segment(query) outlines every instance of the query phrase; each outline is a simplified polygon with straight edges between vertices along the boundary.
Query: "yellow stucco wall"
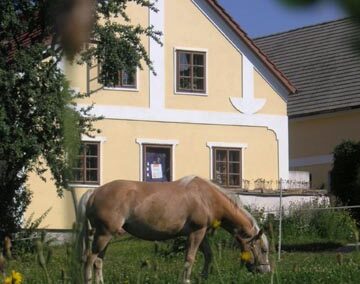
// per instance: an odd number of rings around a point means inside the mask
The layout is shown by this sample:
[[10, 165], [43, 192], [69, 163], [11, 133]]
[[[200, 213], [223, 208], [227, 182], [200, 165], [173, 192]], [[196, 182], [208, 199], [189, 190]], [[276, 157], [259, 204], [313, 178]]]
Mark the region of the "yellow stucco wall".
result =
[[[101, 147], [101, 184], [117, 179], [140, 180], [140, 145], [135, 142], [137, 138], [168, 140], [174, 139], [179, 142], [175, 149], [174, 159], [175, 165], [174, 174], [176, 179], [189, 175], [197, 175], [210, 179], [210, 149], [205, 145], [208, 142], [245, 143], [248, 147], [244, 150], [243, 165], [243, 178], [253, 181], [260, 177], [269, 180], [274, 180], [278, 179], [277, 143], [273, 132], [263, 128], [185, 124], [126, 121], [103, 120], [96, 125], [102, 129], [101, 136], [107, 138]], [[44, 220], [43, 225], [49, 225], [48, 228], [65, 229], [70, 229], [74, 220], [74, 213], [71, 195], [67, 192], [62, 200], [58, 198], [52, 182], [45, 183], [32, 175], [29, 181], [31, 190], [34, 191], [34, 197], [28, 211], [27, 215], [34, 211], [40, 216], [47, 208], [52, 207], [48, 217]], [[85, 191], [76, 189], [79, 196]]]
[[296, 119], [290, 120], [289, 128], [290, 158], [296, 158], [320, 155], [326, 155], [332, 153], [335, 146], [339, 144], [345, 139], [349, 139], [360, 140], [360, 111], [350, 111], [346, 112], [336, 113], [305, 119]]
[[264, 107], [257, 113], [262, 114], [287, 115], [287, 104], [286, 100], [276, 93], [274, 89], [271, 86], [258, 71], [254, 70], [254, 92], [255, 98], [260, 99], [265, 99], [266, 101]]
[[[123, 90], [107, 88], [99, 90], [90, 97], [83, 100], [80, 102], [89, 104], [93, 103], [105, 105], [147, 107], [149, 106], [149, 69], [145, 63], [141, 60], [141, 64], [144, 70], [138, 69], [137, 80], [137, 84], [138, 88], [135, 90]], [[86, 92], [87, 80], [87, 70], [86, 65], [78, 65], [74, 59], [74, 62], [65, 61], [65, 72], [72, 86], [82, 92]], [[149, 23], [149, 12], [147, 8], [139, 6], [134, 3], [129, 3], [126, 11], [131, 20], [130, 24], [137, 25], [139, 24], [144, 27], [147, 27]], [[90, 81], [90, 90], [93, 91], [97, 90], [102, 87], [96, 80]], [[148, 52], [149, 40], [146, 36], [142, 36], [142, 44]], [[96, 66], [90, 69], [90, 78], [96, 78], [98, 71]], [[115, 18], [114, 21], [123, 22], [119, 18]]]
[[[166, 107], [180, 109], [191, 109], [230, 112], [236, 112], [229, 100], [230, 96], [242, 97], [242, 75], [241, 71], [242, 67], [242, 60], [241, 55], [214, 26], [194, 5], [191, 1], [183, 0], [165, 1], [166, 17], [165, 31], [166, 39], [165, 43], [166, 55], [165, 60], [166, 64], [165, 73], [169, 75], [166, 79], [165, 85], [166, 89]], [[204, 49], [207, 53], [207, 96], [175, 94], [175, 70], [174, 68], [175, 48], [185, 48], [196, 51]], [[181, 24], [177, 21], [178, 15], [181, 15]]]
[[[296, 159], [313, 157], [332, 154], [335, 147], [343, 141], [348, 139], [358, 141], [360, 140], [360, 111], [358, 110], [329, 114], [325, 114], [305, 119], [296, 119], [290, 120], [289, 129], [290, 159]], [[315, 165], [301, 167], [295, 167], [296, 170], [305, 170], [311, 173], [314, 187], [318, 187], [324, 184], [327, 189], [328, 187], [328, 174], [332, 167], [331, 163]]]

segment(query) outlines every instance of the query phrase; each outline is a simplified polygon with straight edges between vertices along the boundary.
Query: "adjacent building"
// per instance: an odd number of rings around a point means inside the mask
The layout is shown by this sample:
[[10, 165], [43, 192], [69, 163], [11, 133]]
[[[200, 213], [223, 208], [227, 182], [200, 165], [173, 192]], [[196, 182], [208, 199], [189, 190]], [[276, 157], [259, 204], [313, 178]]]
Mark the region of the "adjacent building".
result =
[[344, 140], [360, 140], [360, 30], [359, 25], [354, 24], [351, 19], [342, 19], [334, 21], [285, 32], [256, 39], [255, 42], [291, 81], [297, 89], [297, 93], [289, 95], [288, 104], [290, 159], [290, 170], [310, 171], [313, 188], [329, 188], [329, 176], [332, 166], [334, 148]]

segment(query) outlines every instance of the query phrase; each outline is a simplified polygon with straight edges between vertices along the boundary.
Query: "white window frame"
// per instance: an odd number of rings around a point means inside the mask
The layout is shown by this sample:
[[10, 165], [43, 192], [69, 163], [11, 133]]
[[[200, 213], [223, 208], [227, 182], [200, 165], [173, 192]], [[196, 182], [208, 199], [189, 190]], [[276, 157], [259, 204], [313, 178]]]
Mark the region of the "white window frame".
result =
[[70, 182], [69, 186], [75, 188], [96, 188], [102, 185], [103, 177], [102, 175], [103, 171], [103, 149], [104, 144], [107, 140], [106, 137], [98, 136], [94, 137], [90, 137], [85, 135], [82, 135], [81, 140], [81, 142], [99, 142], [100, 152], [99, 160], [100, 158], [99, 165], [100, 169], [99, 170], [99, 184], [83, 184], [75, 183], [71, 184]]
[[143, 146], [148, 144], [153, 145], [159, 145], [159, 146], [163, 145], [167, 146], [171, 146], [172, 151], [171, 152], [172, 158], [171, 156], [172, 164], [171, 163], [172, 171], [172, 180], [176, 180], [175, 163], [175, 147], [179, 144], [179, 140], [165, 140], [153, 139], [141, 138], [137, 138], [135, 143], [139, 144], [139, 163], [140, 167], [139, 176], [139, 181], [143, 181], [143, 174], [144, 176], [143, 169]]
[[[173, 78], [174, 84], [173, 82], [174, 94], [176, 95], [180, 95], [199, 96], [208, 96], [209, 91], [208, 90], [209, 75], [208, 68], [209, 64], [208, 55], [208, 49], [200, 48], [179, 47], [174, 47], [173, 56], [174, 64], [174, 74]], [[205, 87], [206, 89], [205, 93], [201, 92], [188, 92], [178, 91], [177, 88], [177, 51], [178, 51], [200, 52], [205, 53], [206, 66], [205, 71]]]
[[213, 175], [213, 163], [214, 165], [213, 156], [213, 149], [216, 148], [222, 148], [227, 149], [225, 148], [240, 149], [241, 151], [241, 174], [242, 178], [241, 185], [243, 188], [243, 182], [245, 175], [244, 163], [245, 157], [244, 153], [246, 148], [248, 147], [248, 144], [244, 143], [237, 143], [217, 142], [207, 142], [206, 145], [209, 148], [210, 152], [210, 180], [213, 180], [214, 176]]

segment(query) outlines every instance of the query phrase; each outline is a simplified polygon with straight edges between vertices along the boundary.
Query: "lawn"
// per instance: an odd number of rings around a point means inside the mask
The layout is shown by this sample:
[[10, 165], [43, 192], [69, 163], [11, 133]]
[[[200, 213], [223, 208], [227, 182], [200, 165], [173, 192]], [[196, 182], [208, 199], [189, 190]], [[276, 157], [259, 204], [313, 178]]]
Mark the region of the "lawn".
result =
[[[339, 254], [333, 251], [313, 252], [283, 252], [281, 263], [276, 263], [275, 274], [261, 275], [249, 273], [240, 263], [240, 251], [234, 247], [232, 240], [224, 234], [217, 232], [217, 236], [211, 238], [214, 255], [212, 271], [207, 282], [199, 277], [203, 261], [202, 253], [198, 254], [192, 277], [192, 283], [273, 283], [299, 283], [303, 284], [314, 283], [360, 283], [360, 253], [354, 252], [347, 254]], [[106, 255], [104, 269], [105, 283], [180, 283], [184, 255], [181, 249], [182, 242], [174, 248], [173, 242], [161, 243], [157, 246], [151, 242], [139, 240], [126, 236], [111, 243]], [[46, 283], [46, 279], [43, 271], [38, 262], [36, 254], [24, 254], [9, 262], [7, 271], [15, 270], [21, 272], [24, 277], [24, 283]], [[69, 280], [64, 282], [64, 276], [69, 270], [69, 249], [64, 246], [52, 247], [52, 253], [47, 266], [53, 283], [74, 283]], [[277, 255], [270, 256], [275, 259]]]

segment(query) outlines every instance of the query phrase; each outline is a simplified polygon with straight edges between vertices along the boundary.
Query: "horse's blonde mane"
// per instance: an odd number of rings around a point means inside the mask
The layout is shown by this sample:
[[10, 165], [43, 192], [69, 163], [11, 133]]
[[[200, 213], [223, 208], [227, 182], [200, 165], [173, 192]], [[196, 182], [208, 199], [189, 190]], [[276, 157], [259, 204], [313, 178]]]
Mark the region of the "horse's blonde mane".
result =
[[186, 176], [182, 178], [179, 180], [181, 185], [184, 186], [186, 186], [197, 176], [193, 175], [189, 175], [191, 176]]
[[234, 197], [234, 194], [232, 194], [227, 190], [223, 188], [217, 184], [211, 181], [207, 181], [207, 182], [223, 195], [234, 207], [244, 213], [251, 221], [254, 227], [259, 231], [260, 229], [254, 217], [244, 208], [243, 204], [240, 199], [236, 200]]

